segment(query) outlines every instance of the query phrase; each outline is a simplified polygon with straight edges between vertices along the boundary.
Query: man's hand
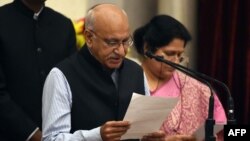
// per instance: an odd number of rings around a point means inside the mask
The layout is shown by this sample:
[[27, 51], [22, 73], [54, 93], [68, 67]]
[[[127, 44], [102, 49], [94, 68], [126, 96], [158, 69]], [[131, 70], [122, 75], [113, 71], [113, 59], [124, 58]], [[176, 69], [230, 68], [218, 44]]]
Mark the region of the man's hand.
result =
[[172, 135], [174, 136], [170, 136], [166, 138], [166, 141], [196, 141], [196, 138], [192, 136], [184, 135]]
[[158, 132], [151, 133], [147, 135], [143, 136], [144, 137], [140, 140], [142, 141], [165, 141], [165, 133], [162, 131], [156, 131]]
[[105, 123], [101, 128], [100, 133], [101, 131], [101, 136], [103, 141], [119, 141], [122, 135], [125, 134], [128, 129], [129, 129], [130, 125], [128, 121], [109, 121]]
[[41, 141], [42, 137], [42, 132], [39, 130], [38, 129], [32, 137], [31, 137], [29, 141]]

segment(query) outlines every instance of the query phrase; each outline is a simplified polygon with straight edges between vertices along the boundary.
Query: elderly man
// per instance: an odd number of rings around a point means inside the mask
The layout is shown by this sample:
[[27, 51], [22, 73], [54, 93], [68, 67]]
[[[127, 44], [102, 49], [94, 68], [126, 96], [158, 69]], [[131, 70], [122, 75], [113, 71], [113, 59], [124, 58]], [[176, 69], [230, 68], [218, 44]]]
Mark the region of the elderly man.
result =
[[[125, 58], [128, 48], [133, 44], [129, 31], [129, 27], [127, 15], [123, 10], [112, 4], [101, 4], [93, 7], [89, 10], [85, 19], [85, 29], [86, 45], [77, 53], [62, 62], [55, 68], [53, 68], [48, 76], [44, 87], [43, 100], [43, 141], [55, 140], [94, 141], [111, 141], [120, 140], [121, 136], [129, 129], [130, 123], [127, 121], [122, 121], [131, 98], [133, 92], [144, 94], [145, 93], [143, 73], [142, 69], [135, 63]], [[161, 130], [144, 137], [143, 140], [164, 140], [164, 134]]]

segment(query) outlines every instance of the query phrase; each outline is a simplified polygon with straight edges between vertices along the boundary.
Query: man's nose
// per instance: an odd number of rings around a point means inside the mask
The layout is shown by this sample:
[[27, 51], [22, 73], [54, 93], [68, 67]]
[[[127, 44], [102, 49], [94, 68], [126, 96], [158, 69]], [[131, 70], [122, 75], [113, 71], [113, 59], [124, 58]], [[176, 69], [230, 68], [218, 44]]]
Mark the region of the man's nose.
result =
[[121, 42], [119, 45], [119, 47], [115, 48], [114, 51], [115, 53], [121, 56], [125, 56], [127, 52], [127, 50]]

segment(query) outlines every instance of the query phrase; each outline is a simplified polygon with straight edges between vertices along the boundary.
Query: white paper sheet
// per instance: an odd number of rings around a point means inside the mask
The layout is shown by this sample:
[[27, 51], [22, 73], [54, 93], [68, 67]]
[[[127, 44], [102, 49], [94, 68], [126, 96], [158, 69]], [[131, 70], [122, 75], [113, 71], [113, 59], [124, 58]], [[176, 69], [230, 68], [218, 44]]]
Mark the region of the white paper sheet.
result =
[[130, 103], [124, 118], [123, 120], [126, 121], [130, 121], [131, 125], [127, 132], [123, 135], [121, 139], [139, 139], [143, 137], [145, 135], [159, 130], [163, 122], [166, 118], [167, 116], [175, 106], [176, 105], [179, 98], [167, 98], [155, 97], [140, 95], [135, 93], [134, 92]]

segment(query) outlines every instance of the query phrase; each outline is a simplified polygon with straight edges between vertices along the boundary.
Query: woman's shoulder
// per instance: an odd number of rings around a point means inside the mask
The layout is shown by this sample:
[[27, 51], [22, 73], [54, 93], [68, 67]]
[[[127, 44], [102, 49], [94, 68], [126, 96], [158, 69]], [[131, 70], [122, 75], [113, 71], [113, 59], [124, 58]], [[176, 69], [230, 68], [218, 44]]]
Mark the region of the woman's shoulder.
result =
[[201, 93], [210, 94], [210, 90], [208, 86], [206, 85], [208, 84], [205, 84], [194, 78], [182, 72], [178, 71], [176, 71], [175, 77], [179, 77], [178, 78], [181, 84], [185, 86], [186, 89], [190, 88], [188, 89], [194, 88], [200, 92]]

